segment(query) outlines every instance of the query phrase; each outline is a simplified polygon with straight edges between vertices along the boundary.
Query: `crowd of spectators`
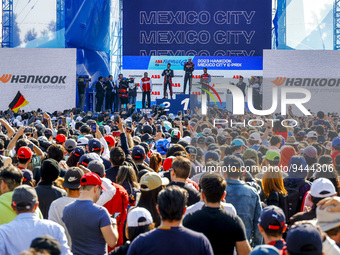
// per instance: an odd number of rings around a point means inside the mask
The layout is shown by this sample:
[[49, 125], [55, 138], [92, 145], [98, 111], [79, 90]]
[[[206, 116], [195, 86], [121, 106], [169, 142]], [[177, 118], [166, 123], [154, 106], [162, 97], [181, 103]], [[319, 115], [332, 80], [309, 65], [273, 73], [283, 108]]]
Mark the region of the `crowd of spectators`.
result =
[[[257, 117], [250, 113], [234, 116], [224, 109], [209, 108], [207, 116], [201, 116], [198, 108], [177, 115], [167, 114], [158, 107], [154, 107], [155, 112], [149, 117], [133, 113], [130, 117], [100, 113], [82, 112], [75, 109], [62, 112], [47, 113], [39, 110], [34, 112], [2, 112], [0, 142], [0, 254], [164, 254], [289, 254], [293, 255], [304, 254], [327, 255], [340, 254], [340, 125], [337, 113], [326, 114], [321, 111], [310, 116], [298, 117], [290, 110], [288, 116], [274, 115]], [[254, 118], [259, 123], [258, 127], [241, 125]], [[284, 119], [295, 119], [297, 126], [284, 126]], [[236, 126], [229, 123], [216, 124], [215, 119], [233, 120]]]

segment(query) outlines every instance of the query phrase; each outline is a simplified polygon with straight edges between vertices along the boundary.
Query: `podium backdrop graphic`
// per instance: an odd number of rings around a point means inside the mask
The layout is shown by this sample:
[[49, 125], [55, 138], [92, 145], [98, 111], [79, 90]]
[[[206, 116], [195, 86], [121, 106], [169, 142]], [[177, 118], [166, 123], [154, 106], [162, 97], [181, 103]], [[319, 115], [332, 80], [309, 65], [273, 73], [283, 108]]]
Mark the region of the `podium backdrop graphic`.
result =
[[[243, 76], [246, 83], [248, 84], [248, 78], [255, 76], [262, 76], [262, 57], [215, 57], [196, 56], [191, 58], [195, 66], [195, 71], [193, 72], [192, 87], [191, 93], [195, 95], [200, 95], [201, 92], [200, 76], [203, 72], [204, 67], [208, 67], [208, 73], [212, 76], [210, 85], [212, 86], [216, 83], [216, 90], [220, 96], [223, 102], [226, 102], [227, 94], [222, 84], [237, 83], [240, 76]], [[125, 77], [131, 77], [135, 78], [135, 83], [140, 83], [140, 81], [143, 76], [144, 72], [148, 72], [149, 76], [152, 80], [153, 86], [153, 91], [151, 97], [151, 101], [155, 101], [163, 98], [163, 91], [164, 77], [161, 76], [162, 72], [166, 67], [167, 63], [171, 63], [171, 67], [174, 71], [173, 84], [172, 88], [177, 97], [178, 94], [183, 92], [184, 76], [184, 72], [183, 67], [189, 56], [123, 56], [123, 68], [122, 72]], [[137, 101], [142, 101], [142, 96], [141, 89], [138, 87]], [[201, 101], [199, 96], [197, 101]], [[188, 93], [188, 87], [185, 92]]]
[[76, 91], [75, 83], [76, 81], [76, 49], [25, 49], [8, 48], [0, 50], [0, 110], [7, 110], [10, 103], [14, 98], [19, 90], [30, 104], [22, 108], [27, 111], [40, 109], [51, 112], [57, 110], [71, 109], [75, 107]]
[[255, 0], [199, 0], [176, 0], [168, 1], [150, 0], [144, 1], [134, 0], [124, 1], [123, 8], [123, 55], [152, 56], [262, 56], [263, 49], [271, 49], [271, 1]]

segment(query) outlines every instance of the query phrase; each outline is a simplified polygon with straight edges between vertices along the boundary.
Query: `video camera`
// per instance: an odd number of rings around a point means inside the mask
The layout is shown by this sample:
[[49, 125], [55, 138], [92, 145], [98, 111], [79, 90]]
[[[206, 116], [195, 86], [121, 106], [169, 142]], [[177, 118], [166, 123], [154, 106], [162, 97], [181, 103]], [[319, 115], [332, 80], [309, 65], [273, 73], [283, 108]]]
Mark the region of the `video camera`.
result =
[[126, 78], [126, 82], [129, 83], [134, 83], [134, 78], [132, 77], [130, 78]]
[[91, 77], [88, 78], [84, 76], [79, 76], [76, 80], [76, 81], [85, 83], [86, 82], [91, 82]]

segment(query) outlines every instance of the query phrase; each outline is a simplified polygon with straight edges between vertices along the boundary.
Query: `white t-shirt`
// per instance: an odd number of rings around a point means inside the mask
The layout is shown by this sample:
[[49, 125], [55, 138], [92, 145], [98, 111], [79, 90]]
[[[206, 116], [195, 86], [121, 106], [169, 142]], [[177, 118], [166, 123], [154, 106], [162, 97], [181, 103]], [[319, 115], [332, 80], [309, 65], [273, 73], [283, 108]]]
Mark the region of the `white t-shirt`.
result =
[[63, 211], [65, 207], [76, 200], [76, 198], [68, 197], [61, 197], [52, 202], [49, 209], [48, 215], [48, 219], [53, 221], [59, 224], [65, 229], [65, 233], [67, 238], [68, 244], [71, 248], [72, 245], [71, 240], [71, 238], [65, 225], [63, 221], [62, 222]]

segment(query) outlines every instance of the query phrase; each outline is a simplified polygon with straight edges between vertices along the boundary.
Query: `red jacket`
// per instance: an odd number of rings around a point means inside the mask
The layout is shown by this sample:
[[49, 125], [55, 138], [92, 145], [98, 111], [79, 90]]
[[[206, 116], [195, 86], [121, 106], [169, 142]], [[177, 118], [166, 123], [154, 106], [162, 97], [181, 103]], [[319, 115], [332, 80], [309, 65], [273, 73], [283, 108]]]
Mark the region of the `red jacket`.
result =
[[147, 92], [151, 90], [152, 90], [152, 83], [151, 78], [147, 77], [148, 78], [143, 77], [141, 80], [141, 84], [140, 84], [143, 91], [143, 92]]
[[340, 151], [334, 151], [331, 155], [331, 156], [333, 160], [334, 163], [335, 161], [335, 159], [338, 154], [340, 154]]
[[[103, 206], [108, 210], [110, 215], [112, 215], [115, 213], [120, 213], [118, 217], [116, 218], [117, 222], [119, 236], [117, 246], [122, 246], [124, 243], [123, 238], [124, 240], [124, 226], [127, 216], [127, 209], [129, 202], [129, 197], [127, 192], [124, 187], [118, 184], [114, 183], [111, 184], [116, 188], [116, 192], [112, 199]], [[113, 250], [115, 248], [112, 248], [108, 247], [109, 252]]]

